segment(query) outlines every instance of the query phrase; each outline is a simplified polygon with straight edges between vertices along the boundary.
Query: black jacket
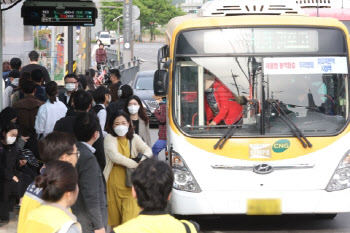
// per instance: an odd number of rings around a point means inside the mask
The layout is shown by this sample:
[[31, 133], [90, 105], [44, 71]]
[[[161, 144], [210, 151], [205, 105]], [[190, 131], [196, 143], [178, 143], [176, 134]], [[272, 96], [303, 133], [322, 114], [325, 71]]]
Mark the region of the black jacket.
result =
[[[81, 112], [73, 112], [71, 113], [67, 113], [66, 117], [62, 118], [58, 121], [56, 123], [54, 129], [54, 131], [58, 131], [63, 132], [74, 134], [74, 128], [76, 119], [80, 113]], [[106, 164], [104, 149], [103, 138], [102, 136], [92, 145], [96, 149], [95, 156], [99, 165], [101, 170], [103, 171]], [[99, 127], [100, 135], [102, 135], [103, 135], [100, 126]]]
[[80, 156], [77, 163], [76, 168], [78, 173], [79, 181], [79, 194], [76, 203], [72, 207], [72, 211], [76, 216], [78, 221], [82, 226], [84, 232], [92, 232], [95, 230], [103, 228], [107, 229], [107, 221], [108, 217], [106, 195], [106, 186], [105, 182], [104, 177], [94, 156], [87, 146], [80, 142], [78, 142], [77, 147], [80, 152]]

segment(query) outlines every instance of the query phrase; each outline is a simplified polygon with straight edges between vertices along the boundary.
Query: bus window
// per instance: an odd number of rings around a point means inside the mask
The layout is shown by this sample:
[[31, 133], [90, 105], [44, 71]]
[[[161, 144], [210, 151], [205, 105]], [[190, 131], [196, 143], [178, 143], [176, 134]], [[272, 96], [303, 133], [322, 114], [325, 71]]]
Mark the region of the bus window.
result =
[[[179, 34], [176, 46], [174, 79], [175, 97], [174, 102], [175, 118], [178, 125], [183, 131], [190, 135], [209, 136], [218, 136], [231, 125], [238, 125], [233, 136], [292, 136], [291, 129], [280, 119], [280, 110], [284, 110], [299, 129], [307, 136], [328, 135], [339, 133], [346, 123], [348, 116], [347, 102], [348, 96], [347, 83], [348, 63], [344, 35], [341, 31], [336, 29], [300, 28], [224, 28], [187, 31]], [[270, 107], [271, 101], [278, 104], [278, 111]], [[340, 43], [331, 43], [338, 40]]]
[[[176, 62], [176, 80], [175, 84], [176, 102], [175, 113], [178, 124], [186, 131], [192, 134], [207, 134], [211, 135], [218, 134], [222, 134], [222, 127], [226, 128], [232, 124], [239, 124], [239, 134], [259, 133], [257, 107], [257, 103], [249, 107], [246, 105], [248, 100], [258, 99], [261, 94], [258, 90], [258, 84], [261, 77], [261, 72], [254, 70], [253, 63], [256, 62], [256, 58], [194, 58], [184, 58]], [[249, 114], [250, 121], [251, 126], [244, 125], [243, 118], [246, 119]]]

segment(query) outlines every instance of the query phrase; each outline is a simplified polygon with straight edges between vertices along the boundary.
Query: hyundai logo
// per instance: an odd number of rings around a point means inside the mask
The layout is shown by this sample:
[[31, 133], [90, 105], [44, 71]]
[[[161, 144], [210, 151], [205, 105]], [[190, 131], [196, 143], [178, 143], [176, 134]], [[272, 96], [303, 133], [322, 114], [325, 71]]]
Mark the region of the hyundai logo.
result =
[[257, 164], [259, 165], [254, 165], [253, 170], [255, 173], [260, 174], [268, 174], [272, 172], [273, 171], [273, 167], [271, 165], [267, 164]]

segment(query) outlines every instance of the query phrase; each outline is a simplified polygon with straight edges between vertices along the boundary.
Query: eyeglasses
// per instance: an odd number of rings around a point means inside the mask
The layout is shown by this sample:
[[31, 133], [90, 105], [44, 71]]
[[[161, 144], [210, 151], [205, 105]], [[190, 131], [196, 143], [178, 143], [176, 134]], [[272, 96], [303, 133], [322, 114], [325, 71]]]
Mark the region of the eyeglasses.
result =
[[71, 153], [71, 155], [76, 155], [79, 159], [80, 155], [80, 151], [75, 152], [77, 153]]

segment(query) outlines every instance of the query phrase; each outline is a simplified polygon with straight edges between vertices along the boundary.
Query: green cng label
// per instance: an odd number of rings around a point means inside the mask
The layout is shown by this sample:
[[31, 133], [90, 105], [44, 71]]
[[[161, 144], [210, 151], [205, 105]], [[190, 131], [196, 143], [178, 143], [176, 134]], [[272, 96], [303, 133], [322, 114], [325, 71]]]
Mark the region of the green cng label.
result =
[[273, 144], [273, 151], [277, 153], [281, 153], [288, 149], [290, 146], [290, 141], [286, 139], [281, 139], [283, 140], [280, 140]]

